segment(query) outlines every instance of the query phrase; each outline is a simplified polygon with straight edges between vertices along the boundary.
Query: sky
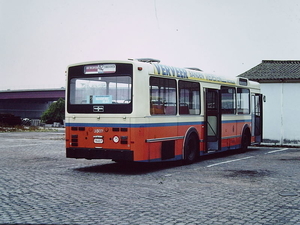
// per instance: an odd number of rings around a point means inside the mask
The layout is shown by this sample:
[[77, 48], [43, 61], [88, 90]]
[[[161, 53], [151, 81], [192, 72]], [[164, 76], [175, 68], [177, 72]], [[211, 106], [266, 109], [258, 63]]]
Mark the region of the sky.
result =
[[0, 0], [0, 90], [60, 88], [65, 86], [65, 72], [68, 64], [106, 59], [153, 58], [161, 60], [161, 64], [179, 67], [197, 67], [206, 72], [232, 78], [260, 64], [262, 60], [300, 60], [300, 0], [166, 0]]

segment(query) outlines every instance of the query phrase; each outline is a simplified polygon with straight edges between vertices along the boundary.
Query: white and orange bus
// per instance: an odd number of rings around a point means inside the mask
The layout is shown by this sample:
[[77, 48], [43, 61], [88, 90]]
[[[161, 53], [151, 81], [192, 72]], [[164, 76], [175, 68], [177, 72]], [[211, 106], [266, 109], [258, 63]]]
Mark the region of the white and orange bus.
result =
[[159, 60], [145, 58], [143, 59], [117, 61], [96, 61], [76, 64], [68, 66], [67, 75], [66, 102], [66, 157], [71, 158], [100, 159], [111, 159], [115, 161], [128, 161], [151, 162], [179, 160], [183, 160], [187, 163], [192, 163], [197, 157], [218, 152], [237, 149], [246, 150], [249, 145], [262, 142], [262, 97], [259, 84], [245, 78], [227, 79], [204, 73], [198, 68], [179, 68], [160, 64]]

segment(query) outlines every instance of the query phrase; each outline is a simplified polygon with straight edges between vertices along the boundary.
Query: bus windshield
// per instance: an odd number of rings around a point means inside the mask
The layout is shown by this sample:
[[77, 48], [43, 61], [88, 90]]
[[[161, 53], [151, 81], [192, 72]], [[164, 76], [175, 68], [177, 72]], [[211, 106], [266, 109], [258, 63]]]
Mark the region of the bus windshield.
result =
[[129, 104], [131, 101], [131, 76], [109, 76], [105, 75], [107, 76], [102, 76], [82, 78], [72, 78], [70, 81], [70, 104]]

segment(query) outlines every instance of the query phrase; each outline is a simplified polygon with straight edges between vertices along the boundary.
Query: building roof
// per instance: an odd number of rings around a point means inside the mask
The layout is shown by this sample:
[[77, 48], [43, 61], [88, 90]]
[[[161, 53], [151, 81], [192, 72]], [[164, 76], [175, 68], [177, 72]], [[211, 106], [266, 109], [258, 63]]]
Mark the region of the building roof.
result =
[[252, 80], [260, 82], [280, 82], [293, 81], [300, 80], [300, 60], [263, 60], [260, 64], [245, 72], [237, 76], [240, 77], [244, 77], [249, 79]]
[[41, 99], [56, 100], [60, 98], [64, 98], [65, 94], [65, 89], [32, 89], [30, 90], [14, 90], [0, 91], [0, 100], [5, 99]]

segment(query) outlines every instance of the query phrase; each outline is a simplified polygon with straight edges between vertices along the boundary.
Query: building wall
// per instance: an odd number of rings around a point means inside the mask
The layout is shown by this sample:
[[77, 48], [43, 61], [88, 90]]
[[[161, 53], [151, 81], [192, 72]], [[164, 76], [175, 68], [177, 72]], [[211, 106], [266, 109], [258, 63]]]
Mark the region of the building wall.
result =
[[65, 98], [65, 91], [63, 87], [58, 89], [41, 89], [19, 90], [14, 90], [0, 91], [0, 113], [9, 113], [22, 118], [36, 119], [40, 119], [43, 112], [48, 109], [48, 108], [53, 101], [57, 101], [60, 98]]
[[44, 111], [47, 110], [50, 105], [53, 101], [49, 101], [41, 99], [8, 99], [4, 100], [0, 100], [0, 113], [9, 113], [22, 118], [36, 119], [40, 119], [41, 116]]
[[300, 145], [300, 106], [298, 98], [300, 95], [300, 83], [261, 83], [261, 88], [262, 92], [266, 97], [266, 101], [264, 104], [264, 112], [263, 114], [264, 118], [263, 127], [264, 143], [270, 143], [280, 145]]

